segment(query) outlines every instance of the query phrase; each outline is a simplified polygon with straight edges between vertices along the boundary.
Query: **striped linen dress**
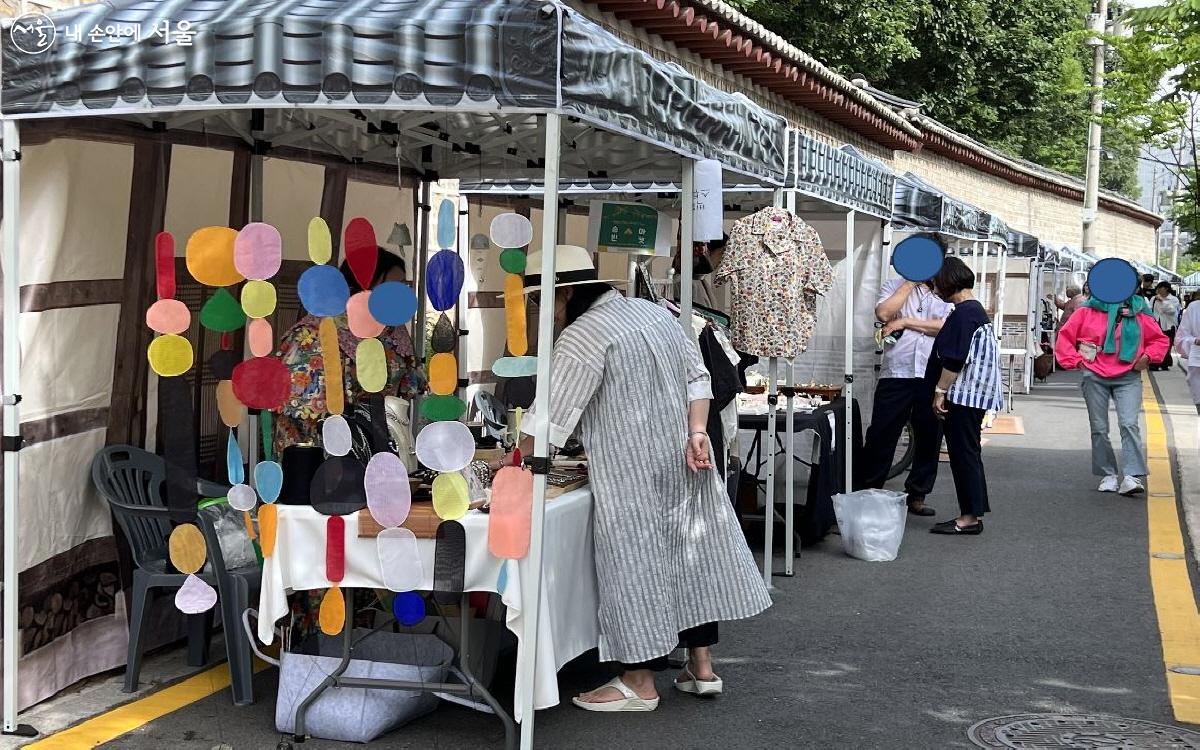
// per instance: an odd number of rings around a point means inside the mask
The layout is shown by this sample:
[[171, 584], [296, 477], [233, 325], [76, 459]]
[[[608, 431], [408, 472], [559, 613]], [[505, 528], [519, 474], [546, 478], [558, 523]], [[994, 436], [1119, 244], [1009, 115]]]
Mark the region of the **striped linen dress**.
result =
[[[722, 482], [713, 470], [692, 473], [686, 465], [687, 411], [690, 400], [711, 397], [709, 378], [696, 345], [685, 337], [677, 320], [657, 305], [611, 292], [603, 296], [560, 335], [554, 346], [551, 403], [548, 416], [551, 442], [560, 446], [577, 430], [589, 456], [591, 482], [595, 501], [594, 521], [595, 557], [599, 591], [600, 659], [635, 664], [666, 655], [677, 646], [679, 631], [710, 622], [747, 618], [763, 611], [772, 603], [740, 529]], [[524, 431], [531, 433], [543, 416], [531, 414]]]

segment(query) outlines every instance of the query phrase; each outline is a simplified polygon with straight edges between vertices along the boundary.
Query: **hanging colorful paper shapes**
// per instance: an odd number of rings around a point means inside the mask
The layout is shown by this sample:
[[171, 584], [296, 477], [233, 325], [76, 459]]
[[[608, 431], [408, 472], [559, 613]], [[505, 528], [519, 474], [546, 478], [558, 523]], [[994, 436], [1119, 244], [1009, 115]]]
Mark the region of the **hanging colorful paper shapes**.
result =
[[[509, 212], [496, 216], [490, 224], [489, 231], [491, 242], [500, 248], [509, 249], [524, 248], [533, 241], [533, 226], [528, 218], [519, 214]], [[524, 273], [523, 262], [520, 270], [514, 270], [504, 269], [512, 273]]]
[[454, 250], [444, 249], [435, 254], [428, 262], [426, 286], [430, 304], [435, 310], [444, 311], [456, 306], [465, 280], [465, 268], [461, 258]]
[[232, 428], [238, 427], [245, 416], [245, 407], [237, 398], [234, 392], [232, 381], [228, 380], [223, 380], [218, 382], [216, 390], [216, 398], [218, 410], [223, 424], [227, 427]]
[[326, 575], [333, 585], [325, 594], [320, 605], [318, 621], [323, 634], [331, 636], [341, 633], [345, 625], [346, 612], [344, 598], [339, 585], [344, 576], [345, 522], [340, 516], [331, 516], [327, 522]]
[[373, 338], [384, 332], [385, 326], [373, 317], [370, 311], [370, 299], [373, 293], [369, 291], [360, 291], [351, 296], [347, 304], [347, 314], [348, 326], [352, 334], [361, 339]]
[[234, 485], [229, 489], [227, 499], [231, 507], [239, 511], [248, 512], [253, 510], [257, 504], [257, 495], [254, 489], [248, 485], [243, 483]]
[[438, 472], [458, 472], [467, 466], [474, 456], [475, 445], [473, 436], [465, 424], [455, 421], [433, 423], [426, 426], [420, 431], [415, 442], [415, 448], [418, 461], [428, 468]]
[[451, 395], [441, 396], [434, 395], [422, 398], [420, 402], [420, 413], [431, 422], [454, 421], [461, 419], [467, 409], [467, 404], [461, 399]]
[[181, 334], [187, 331], [191, 324], [191, 312], [183, 302], [173, 299], [159, 299], [146, 310], [146, 325], [157, 334]]
[[241, 360], [238, 354], [229, 349], [218, 349], [209, 358], [206, 364], [209, 375], [218, 380], [232, 380], [234, 370]]
[[326, 418], [322, 425], [322, 442], [325, 452], [332, 456], [346, 456], [353, 449], [352, 436], [349, 424], [343, 416], [335, 414]]
[[345, 515], [356, 512], [367, 506], [367, 501], [364, 484], [365, 478], [365, 466], [356, 457], [347, 455], [331, 457], [319, 465], [310, 484], [310, 503], [315, 510], [324, 515]]
[[291, 384], [290, 376], [287, 369], [279, 359], [267, 356], [257, 356], [251, 359], [240, 362], [234, 367], [231, 377], [235, 395], [247, 407], [253, 409], [275, 409], [283, 405], [289, 395]]
[[273, 555], [277, 536], [278, 506], [270, 503], [261, 507], [258, 512], [260, 544], [263, 555], [268, 558]]
[[492, 370], [497, 377], [506, 378], [517, 378], [534, 376], [537, 372], [537, 358], [532, 356], [522, 356], [518, 357], [500, 357], [493, 363]]
[[404, 463], [395, 453], [382, 452], [373, 456], [366, 466], [364, 482], [368, 508], [375, 521], [385, 528], [399, 527], [404, 523], [409, 514], [411, 506], [411, 487], [407, 470]]
[[490, 504], [488, 530], [488, 549], [494, 556], [504, 559], [522, 559], [527, 554], [529, 547], [533, 497], [533, 474], [529, 470], [513, 466], [507, 466], [500, 469], [494, 477]]
[[336, 325], [331, 318], [326, 317], [321, 320], [318, 331], [320, 347], [325, 373], [324, 381], [325, 385], [326, 409], [330, 414], [339, 415], [344, 413], [345, 395], [340, 348]]
[[356, 377], [363, 390], [368, 393], [378, 393], [386, 387], [388, 378], [388, 365], [384, 345], [376, 338], [367, 338], [360, 341], [356, 349], [355, 361]]
[[251, 222], [238, 232], [234, 244], [234, 265], [239, 274], [250, 280], [263, 280], [270, 279], [278, 273], [282, 262], [282, 240], [279, 231], [272, 225], [259, 222]]
[[456, 520], [465, 515], [469, 509], [469, 491], [465, 478], [457, 471], [439, 474], [434, 480], [432, 486], [433, 507], [436, 514], [444, 520]]
[[163, 335], [155, 338], [150, 344], [147, 354], [150, 367], [158, 375], [164, 377], [173, 377], [185, 374], [193, 365], [193, 352], [190, 342], [185, 338], [175, 335]]
[[434, 353], [453, 353], [456, 348], [458, 333], [450, 319], [446, 314], [442, 312], [431, 331], [430, 340], [430, 347]]
[[504, 300], [508, 347], [509, 351], [513, 356], [520, 357], [526, 355], [528, 350], [526, 312], [523, 277], [515, 274], [508, 274], [505, 281]]
[[157, 295], [160, 300], [174, 299], [176, 293], [175, 250], [175, 243], [173, 235], [168, 232], [159, 232], [155, 239], [155, 252], [156, 286]]
[[275, 502], [281, 493], [283, 480], [283, 472], [280, 464], [269, 459], [256, 464], [254, 471], [255, 487], [263, 502], [270, 504]]
[[392, 607], [393, 613], [398, 623], [406, 627], [411, 627], [420, 623], [425, 618], [425, 603], [421, 596], [414, 591], [397, 593], [393, 600]]
[[247, 325], [247, 337], [248, 345], [253, 356], [258, 357], [265, 357], [270, 355], [274, 348], [274, 339], [273, 330], [269, 321], [262, 319], [254, 319]]
[[168, 551], [171, 562], [177, 570], [187, 575], [184, 584], [176, 594], [175, 601], [177, 608], [188, 614], [198, 614], [209, 610], [216, 604], [217, 593], [213, 587], [195, 575], [203, 568], [206, 557], [206, 545], [203, 535], [198, 527], [193, 524], [182, 524], [173, 529], [168, 541]]
[[314, 217], [309, 223], [307, 233], [309, 258], [316, 264], [321, 265], [329, 263], [332, 257], [332, 237], [329, 226], [322, 217]]
[[245, 469], [241, 449], [234, 430], [230, 430], [227, 442], [226, 460], [227, 476], [230, 484], [238, 484], [245, 481]]
[[234, 249], [238, 231], [227, 227], [207, 227], [198, 230], [192, 234], [187, 243], [185, 254], [186, 264], [189, 272], [196, 281], [204, 285], [214, 287], [227, 287], [243, 281], [245, 277], [238, 271], [234, 259]]
[[186, 373], [193, 366], [194, 356], [190, 341], [178, 334], [187, 331], [191, 323], [191, 313], [183, 303], [173, 299], [176, 287], [175, 278], [174, 240], [171, 234], [163, 232], [156, 237], [155, 244], [156, 289], [159, 298], [146, 312], [146, 325], [159, 335], [153, 339], [147, 350], [147, 359], [152, 370], [161, 377], [175, 377]]
[[504, 378], [528, 377], [536, 374], [537, 359], [527, 356], [528, 348], [526, 305], [523, 274], [527, 262], [523, 248], [534, 238], [532, 225], [526, 217], [513, 213], [507, 213], [496, 217], [489, 228], [493, 243], [504, 249], [501, 254], [501, 266], [506, 272], [503, 295], [505, 313], [507, 346], [510, 356], [499, 358], [493, 365], [492, 370], [496, 376]]
[[447, 249], [454, 246], [457, 233], [457, 208], [453, 199], [445, 197], [439, 205], [436, 237], [439, 249]]
[[428, 369], [429, 388], [435, 395], [449, 395], [455, 393], [458, 383], [458, 367], [456, 357], [450, 353], [437, 353], [430, 358]]
[[246, 321], [246, 315], [241, 305], [227, 289], [222, 288], [217, 290], [203, 305], [200, 315], [200, 322], [207, 329], [215, 332], [226, 333], [238, 330], [244, 326]]
[[270, 282], [263, 280], [251, 280], [244, 284], [241, 293], [241, 306], [245, 316], [254, 319], [266, 318], [275, 312], [277, 304], [277, 293], [275, 288]]
[[360, 216], [349, 221], [344, 232], [344, 255], [352, 273], [360, 288], [366, 290], [370, 290], [376, 272], [378, 260], [378, 248], [374, 229], [368, 220]]
[[368, 301], [368, 310], [370, 314], [377, 322], [386, 326], [395, 326], [407, 324], [415, 315], [417, 308], [417, 299], [412, 289], [406, 284], [396, 281], [389, 281], [381, 284], [371, 291]]
[[309, 313], [318, 317], [335, 317], [345, 312], [350, 295], [349, 285], [341, 272], [337, 267], [329, 265], [313, 265], [303, 272], [298, 283], [298, 293], [302, 304]]
[[384, 584], [389, 590], [396, 592], [406, 592], [426, 586], [425, 569], [416, 537], [411, 530], [404, 528], [386, 528], [379, 532], [377, 543]]
[[456, 521], [447, 520], [438, 526], [435, 539], [433, 594], [434, 601], [441, 604], [452, 604], [457, 602], [465, 586], [466, 536], [464, 527]]

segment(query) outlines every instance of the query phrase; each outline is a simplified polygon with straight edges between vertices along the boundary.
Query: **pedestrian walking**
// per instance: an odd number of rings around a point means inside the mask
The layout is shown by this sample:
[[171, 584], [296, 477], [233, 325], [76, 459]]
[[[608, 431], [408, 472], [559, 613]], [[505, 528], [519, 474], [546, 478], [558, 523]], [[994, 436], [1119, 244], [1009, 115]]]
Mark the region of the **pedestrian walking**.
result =
[[955, 306], [934, 341], [925, 377], [934, 388], [933, 411], [943, 422], [949, 456], [960, 512], [958, 517], [937, 524], [930, 530], [934, 533], [952, 535], [979, 535], [983, 529], [982, 517], [990, 510], [987, 485], [981, 449], [981, 436], [983, 421], [989, 411], [998, 412], [1003, 406], [998, 340], [985, 309], [974, 296], [975, 274], [957, 257], [949, 256], [933, 281], [933, 289], [941, 299]]
[[936, 510], [924, 504], [926, 497], [932, 492], [937, 474], [939, 454], [942, 437], [941, 424], [932, 411], [933, 383], [926, 381], [925, 374], [934, 340], [954, 307], [936, 296], [929, 283], [893, 279], [884, 283], [879, 293], [875, 313], [876, 318], [883, 326], [880, 332], [883, 341], [895, 340], [885, 345], [875, 395], [871, 421], [864, 439], [863, 460], [855, 462], [861, 469], [858, 488], [882, 488], [892, 466], [897, 444], [906, 424], [912, 424], [913, 461], [905, 483], [908, 511], [917, 516], [934, 516]]
[[[1063, 369], [1084, 368], [1081, 389], [1089, 414], [1093, 474], [1103, 477], [1098, 491], [1132, 496], [1145, 492], [1143, 479], [1148, 472], [1139, 422], [1142, 409], [1143, 383], [1141, 373], [1164, 358], [1170, 343], [1151, 313], [1149, 304], [1141, 294], [1136, 294], [1124, 302], [1106, 304], [1093, 296], [1072, 318], [1059, 334], [1056, 343], [1056, 358]], [[1115, 402], [1121, 439], [1121, 460], [1118, 464], [1109, 436], [1109, 402]]]
[[[1179, 318], [1182, 307], [1182, 303], [1175, 294], [1169, 282], [1163, 281], [1156, 286], [1155, 295], [1151, 300], [1152, 313], [1164, 334], [1168, 337], [1170, 344], [1174, 345]], [[1173, 364], [1170, 346], [1161, 364], [1155, 365], [1151, 369], [1159, 371], [1169, 371]]]
[[1184, 360], [1180, 363], [1186, 365], [1187, 379], [1192, 399], [1199, 415], [1200, 413], [1200, 306], [1194, 299], [1184, 312], [1175, 337], [1176, 350]]
[[1074, 312], [1087, 300], [1088, 289], [1086, 281], [1082, 288], [1070, 284], [1065, 291], [1065, 300], [1051, 294], [1046, 297], [1062, 313], [1056, 325], [1056, 330], [1060, 330]]

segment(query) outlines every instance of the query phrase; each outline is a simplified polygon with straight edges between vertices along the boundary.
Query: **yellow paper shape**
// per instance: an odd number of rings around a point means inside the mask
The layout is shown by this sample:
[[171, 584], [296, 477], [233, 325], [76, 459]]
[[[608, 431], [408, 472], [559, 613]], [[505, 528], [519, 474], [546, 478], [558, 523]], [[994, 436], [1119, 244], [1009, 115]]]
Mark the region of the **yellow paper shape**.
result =
[[149, 346], [147, 354], [150, 367], [158, 375], [164, 377], [172, 377], [181, 375], [187, 372], [193, 366], [193, 352], [191, 344], [186, 338], [176, 335], [163, 335], [155, 338]]
[[435, 395], [451, 395], [457, 390], [458, 370], [457, 362], [454, 355], [449, 353], [439, 353], [432, 356], [429, 363], [429, 388]]
[[386, 355], [382, 342], [375, 338], [368, 338], [360, 341], [357, 347], [355, 360], [356, 374], [359, 383], [364, 391], [370, 393], [377, 393], [383, 390], [387, 383], [388, 375], [388, 369]]
[[223, 424], [228, 427], [235, 428], [239, 426], [245, 414], [245, 407], [235, 396], [232, 380], [223, 380], [218, 382], [216, 390], [217, 407]]
[[508, 348], [511, 355], [516, 357], [525, 356], [528, 351], [527, 328], [525, 298], [523, 291], [524, 280], [522, 276], [515, 274], [508, 274], [505, 281], [504, 298]]
[[437, 515], [444, 520], [457, 520], [466, 514], [469, 508], [469, 492], [467, 483], [463, 476], [457, 472], [439, 474], [432, 483], [433, 507]]
[[313, 217], [308, 226], [308, 249], [311, 260], [317, 264], [325, 264], [329, 262], [332, 256], [332, 240], [329, 226], [322, 217]]
[[277, 506], [273, 504], [264, 504], [258, 510], [259, 533], [262, 553], [266, 557], [272, 557], [275, 546], [277, 529]]
[[241, 294], [241, 303], [243, 310], [248, 317], [256, 319], [265, 318], [271, 315], [275, 311], [277, 303], [277, 295], [275, 287], [269, 281], [257, 280], [250, 280], [243, 286]]
[[194, 279], [204, 285], [214, 287], [225, 287], [241, 282], [244, 278], [236, 268], [234, 258], [234, 245], [238, 232], [228, 227], [205, 227], [194, 232], [188, 240], [185, 253], [187, 268]]
[[192, 524], [182, 524], [174, 529], [169, 538], [169, 553], [172, 564], [181, 572], [187, 574], [195, 574], [204, 566], [206, 555], [206, 547], [204, 538], [199, 528]]
[[319, 327], [319, 338], [325, 372], [326, 404], [329, 414], [341, 415], [344, 410], [344, 389], [342, 367], [339, 344], [336, 326], [332, 318], [322, 318]]
[[332, 636], [340, 634], [345, 624], [346, 613], [343, 595], [338, 586], [334, 585], [324, 594], [319, 610], [319, 623], [321, 631], [327, 635]]

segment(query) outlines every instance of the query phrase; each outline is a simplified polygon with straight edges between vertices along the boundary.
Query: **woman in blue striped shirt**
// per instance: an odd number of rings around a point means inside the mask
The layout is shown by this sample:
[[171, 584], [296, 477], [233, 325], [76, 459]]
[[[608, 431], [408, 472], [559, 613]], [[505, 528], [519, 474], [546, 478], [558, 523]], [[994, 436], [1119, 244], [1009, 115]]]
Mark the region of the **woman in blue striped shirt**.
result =
[[1003, 404], [998, 342], [994, 329], [985, 309], [974, 297], [975, 275], [963, 261], [953, 256], [947, 256], [938, 274], [932, 280], [935, 294], [955, 307], [935, 339], [926, 372], [926, 380], [936, 384], [933, 405], [934, 412], [942, 421], [961, 515], [936, 525], [930, 530], [936, 534], [977, 535], [983, 531], [982, 516], [990, 510], [981, 449], [982, 424], [988, 411], [999, 411]]

